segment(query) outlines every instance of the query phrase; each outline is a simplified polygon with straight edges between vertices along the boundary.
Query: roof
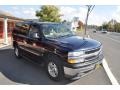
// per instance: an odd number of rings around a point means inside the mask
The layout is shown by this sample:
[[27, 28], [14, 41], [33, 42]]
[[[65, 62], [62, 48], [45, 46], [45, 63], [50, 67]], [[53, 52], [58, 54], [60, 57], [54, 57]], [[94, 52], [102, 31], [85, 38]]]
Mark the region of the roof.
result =
[[7, 17], [9, 19], [21, 20], [25, 20], [21, 18], [19, 18], [14, 16], [10, 13], [0, 10], [0, 18], [4, 18]]
[[27, 20], [22, 23], [30, 23], [43, 24], [62, 24], [64, 23], [56, 22], [44, 22], [31, 20]]

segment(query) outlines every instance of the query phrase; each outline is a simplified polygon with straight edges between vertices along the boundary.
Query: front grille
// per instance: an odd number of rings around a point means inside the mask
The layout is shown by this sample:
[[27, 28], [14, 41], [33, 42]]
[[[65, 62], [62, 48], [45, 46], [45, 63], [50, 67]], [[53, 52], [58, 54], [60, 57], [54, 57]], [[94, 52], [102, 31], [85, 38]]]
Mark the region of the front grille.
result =
[[90, 51], [85, 51], [85, 54], [90, 54], [96, 52], [100, 50], [100, 48], [96, 48], [98, 49], [88, 50]]
[[83, 63], [82, 62], [82, 66], [86, 66], [94, 64], [100, 61], [98, 56], [97, 59], [86, 61]]
[[99, 56], [97, 55], [93, 55], [95, 56], [86, 57], [85, 60], [86, 61], [95, 59]]
[[85, 59], [84, 64], [87, 65], [98, 62], [100, 60], [98, 60], [101, 56], [100, 52], [100, 48], [96, 48], [98, 49], [93, 49], [85, 52], [86, 56], [84, 59], [84, 61]]

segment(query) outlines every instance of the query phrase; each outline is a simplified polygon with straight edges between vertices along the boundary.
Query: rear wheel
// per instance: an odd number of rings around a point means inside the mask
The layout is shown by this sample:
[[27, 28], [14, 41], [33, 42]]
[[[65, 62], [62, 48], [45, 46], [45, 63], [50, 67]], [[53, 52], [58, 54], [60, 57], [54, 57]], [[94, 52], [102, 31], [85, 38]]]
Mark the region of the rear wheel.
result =
[[14, 49], [15, 56], [18, 58], [21, 58], [20, 54], [20, 50], [18, 46], [15, 46]]
[[64, 70], [62, 64], [61, 65], [59, 57], [53, 56], [49, 57], [47, 57], [46, 63], [46, 67], [47, 73], [50, 78], [51, 79], [57, 81], [59, 81], [63, 79], [64, 75]]

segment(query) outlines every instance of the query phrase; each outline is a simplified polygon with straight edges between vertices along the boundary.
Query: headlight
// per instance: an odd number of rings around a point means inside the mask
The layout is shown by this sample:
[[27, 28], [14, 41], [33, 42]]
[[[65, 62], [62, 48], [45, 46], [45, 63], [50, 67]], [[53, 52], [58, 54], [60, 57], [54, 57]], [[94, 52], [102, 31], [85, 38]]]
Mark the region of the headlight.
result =
[[84, 54], [84, 51], [80, 51], [76, 52], [69, 52], [68, 55], [68, 63], [77, 63], [84, 62], [84, 58], [79, 56], [85, 55]]
[[84, 54], [84, 51], [80, 51], [76, 52], [70, 52], [68, 53], [68, 57], [75, 57], [80, 56]]

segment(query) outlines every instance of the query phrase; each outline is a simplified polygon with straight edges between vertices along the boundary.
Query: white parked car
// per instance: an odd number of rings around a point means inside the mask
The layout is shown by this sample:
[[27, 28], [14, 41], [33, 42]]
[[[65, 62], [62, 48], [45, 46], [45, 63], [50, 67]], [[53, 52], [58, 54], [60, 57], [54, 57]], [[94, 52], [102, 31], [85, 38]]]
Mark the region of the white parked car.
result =
[[102, 29], [101, 32], [102, 33], [107, 33], [107, 30], [106, 29]]

